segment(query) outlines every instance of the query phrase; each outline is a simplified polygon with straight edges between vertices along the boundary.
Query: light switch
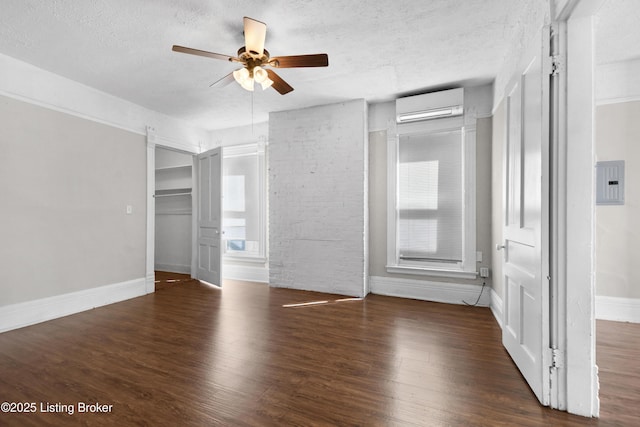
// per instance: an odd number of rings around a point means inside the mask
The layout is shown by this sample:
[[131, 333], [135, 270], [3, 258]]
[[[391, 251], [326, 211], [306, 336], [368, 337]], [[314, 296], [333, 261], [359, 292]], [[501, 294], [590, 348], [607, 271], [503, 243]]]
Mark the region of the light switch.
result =
[[133, 213], [133, 206], [131, 205], [126, 205], [126, 214], [129, 215]]

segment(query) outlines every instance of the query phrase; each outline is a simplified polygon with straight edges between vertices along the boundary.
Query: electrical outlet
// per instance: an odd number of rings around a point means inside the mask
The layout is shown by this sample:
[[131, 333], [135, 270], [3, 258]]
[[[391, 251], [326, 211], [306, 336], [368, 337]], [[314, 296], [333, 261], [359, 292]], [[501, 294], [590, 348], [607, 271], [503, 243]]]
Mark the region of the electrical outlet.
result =
[[488, 278], [489, 276], [489, 268], [487, 267], [481, 267], [480, 270], [480, 277], [484, 278]]

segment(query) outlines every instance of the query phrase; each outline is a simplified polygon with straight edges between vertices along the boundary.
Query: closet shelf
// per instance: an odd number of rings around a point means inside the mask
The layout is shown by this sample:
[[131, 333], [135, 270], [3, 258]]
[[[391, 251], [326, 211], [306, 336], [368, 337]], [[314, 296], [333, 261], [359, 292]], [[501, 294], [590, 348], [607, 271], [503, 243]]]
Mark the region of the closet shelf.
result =
[[156, 172], [177, 171], [182, 169], [183, 170], [189, 170], [193, 167], [190, 165], [178, 165], [174, 166], [168, 166], [155, 168]]
[[182, 196], [191, 195], [192, 193], [192, 189], [190, 188], [178, 188], [174, 189], [166, 189], [156, 190], [154, 197], [165, 197]]
[[156, 210], [156, 215], [188, 215], [192, 215], [192, 211], [189, 209], [178, 209], [174, 210], [164, 209], [162, 210]]

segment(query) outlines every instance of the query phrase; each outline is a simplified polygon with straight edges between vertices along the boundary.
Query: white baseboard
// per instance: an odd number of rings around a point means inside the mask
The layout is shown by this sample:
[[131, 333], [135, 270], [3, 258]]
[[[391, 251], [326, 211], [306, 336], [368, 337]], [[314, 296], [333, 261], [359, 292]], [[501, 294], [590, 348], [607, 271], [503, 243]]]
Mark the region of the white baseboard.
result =
[[596, 319], [618, 321], [636, 323], [640, 323], [640, 299], [634, 298], [626, 298], [603, 296], [596, 296], [596, 306], [595, 304]]
[[[465, 301], [470, 304], [474, 304], [480, 295], [481, 289], [481, 285], [475, 285], [452, 283], [407, 279], [391, 278], [378, 276], [371, 276], [369, 281], [371, 293], [381, 295], [409, 298], [430, 301], [454, 304], [464, 304]], [[490, 288], [485, 286], [477, 306], [489, 307], [490, 303]]]
[[269, 269], [263, 267], [245, 266], [225, 264], [224, 263], [222, 271], [224, 279], [247, 281], [265, 283], [269, 283]]
[[147, 294], [146, 277], [128, 281], [89, 289], [15, 304], [0, 307], [0, 333], [7, 331], [24, 327], [38, 323], [73, 314]]
[[493, 314], [500, 327], [502, 328], [503, 310], [503, 301], [501, 297], [491, 288], [491, 303], [490, 307]]
[[184, 265], [166, 264], [162, 264], [156, 263], [154, 267], [155, 271], [160, 271], [177, 273], [186, 274], [191, 274], [191, 265]]

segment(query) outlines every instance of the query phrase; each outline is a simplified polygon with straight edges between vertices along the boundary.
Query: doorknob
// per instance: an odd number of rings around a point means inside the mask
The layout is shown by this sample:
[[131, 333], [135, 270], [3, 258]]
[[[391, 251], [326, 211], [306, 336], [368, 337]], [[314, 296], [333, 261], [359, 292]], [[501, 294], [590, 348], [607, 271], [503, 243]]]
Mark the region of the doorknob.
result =
[[505, 249], [506, 246], [504, 245], [496, 244], [496, 250], [499, 251], [503, 249]]

